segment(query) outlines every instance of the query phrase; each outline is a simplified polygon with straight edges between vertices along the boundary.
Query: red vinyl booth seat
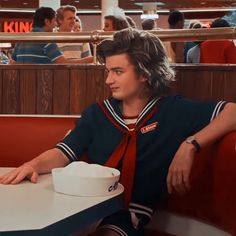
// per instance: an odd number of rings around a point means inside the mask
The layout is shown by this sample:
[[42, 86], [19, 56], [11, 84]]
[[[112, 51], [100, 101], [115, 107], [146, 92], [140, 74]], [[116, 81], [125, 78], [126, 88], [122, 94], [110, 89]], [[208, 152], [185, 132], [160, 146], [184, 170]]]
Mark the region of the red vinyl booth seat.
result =
[[[175, 194], [171, 195], [167, 200], [164, 206], [165, 210], [187, 216], [195, 218], [218, 227], [228, 232], [233, 235], [236, 235], [236, 143], [236, 132], [232, 132], [224, 137], [216, 143], [208, 147], [203, 149], [200, 153], [196, 155], [191, 177], [191, 190], [186, 194], [182, 196]], [[0, 156], [0, 167], [15, 167], [31, 159], [44, 151], [53, 147], [73, 127], [77, 118], [70, 116], [65, 116], [61, 117], [57, 116], [0, 116]]]

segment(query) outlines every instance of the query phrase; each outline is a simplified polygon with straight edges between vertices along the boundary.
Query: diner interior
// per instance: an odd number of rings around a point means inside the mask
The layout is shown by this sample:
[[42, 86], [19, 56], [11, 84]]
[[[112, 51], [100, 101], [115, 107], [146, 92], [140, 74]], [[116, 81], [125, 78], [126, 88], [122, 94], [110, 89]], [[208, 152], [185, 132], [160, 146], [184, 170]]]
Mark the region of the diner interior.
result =
[[[104, 17], [109, 9], [118, 8], [135, 22], [137, 29], [142, 30], [142, 22], [146, 19], [154, 18], [156, 25], [150, 32], [158, 36], [163, 43], [180, 43], [184, 45], [194, 42], [198, 45], [205, 41], [229, 40], [236, 45], [236, 0], [91, 0], [0, 0], [0, 47], [1, 51], [0, 76], [0, 144], [0, 174], [4, 173], [11, 168], [19, 166], [53, 146], [72, 128], [85, 109], [95, 102], [106, 99], [111, 96], [111, 91], [106, 84], [107, 72], [105, 66], [97, 61], [96, 54], [97, 45], [104, 39], [113, 37], [114, 31], [103, 31]], [[185, 195], [172, 194], [165, 199], [154, 215], [145, 232], [145, 236], [236, 236], [236, 187], [236, 130], [226, 135], [215, 143], [201, 150], [196, 156], [191, 176], [192, 186], [191, 190]], [[22, 205], [16, 213], [14, 208], [31, 200], [15, 202], [12, 207], [4, 202], [18, 194], [22, 198], [31, 198], [30, 194], [39, 192], [34, 186], [25, 192], [21, 191], [14, 184], [15, 189], [0, 184], [0, 195], [6, 199], [0, 201], [0, 235], [71, 235], [77, 229], [82, 229], [81, 236], [84, 227], [120, 208], [123, 190], [121, 186], [113, 197], [95, 198], [90, 197], [83, 210], [74, 207], [79, 201], [79, 208], [83, 206], [80, 200], [74, 200], [72, 196], [67, 200], [65, 196], [46, 195], [52, 184], [51, 177], [42, 177], [41, 187], [43, 194], [43, 201], [53, 201], [47, 210], [41, 209], [42, 204], [38, 204], [38, 208], [32, 208], [29, 212], [39, 211], [39, 215], [35, 220], [40, 221], [41, 214], [48, 214], [41, 224], [33, 222], [35, 217], [21, 217], [28, 214]], [[236, 103], [236, 62], [189, 62], [186, 58], [181, 61], [170, 60], [170, 65], [176, 71], [175, 80], [170, 84], [170, 88], [166, 95], [180, 95], [194, 100], [205, 101], [226, 101]], [[15, 45], [19, 43], [40, 43], [88, 43], [91, 51], [92, 62], [83, 64], [64, 63], [38, 64], [24, 63], [11, 63], [11, 58]], [[42, 6], [48, 6], [54, 8], [72, 4], [77, 10], [76, 14], [82, 22], [82, 32], [31, 32], [35, 10]], [[184, 14], [184, 28], [171, 28], [168, 22], [168, 16], [174, 9]], [[219, 18], [226, 20], [230, 27], [211, 28], [212, 22]], [[202, 27], [194, 29], [189, 27], [192, 22], [200, 22]], [[58, 209], [62, 219], [53, 216]], [[7, 211], [6, 216], [14, 219], [11, 223], [2, 213]], [[32, 226], [28, 225], [24, 226], [24, 220], [31, 222]], [[9, 59], [5, 63], [3, 54]], [[67, 205], [69, 209], [67, 214]]]

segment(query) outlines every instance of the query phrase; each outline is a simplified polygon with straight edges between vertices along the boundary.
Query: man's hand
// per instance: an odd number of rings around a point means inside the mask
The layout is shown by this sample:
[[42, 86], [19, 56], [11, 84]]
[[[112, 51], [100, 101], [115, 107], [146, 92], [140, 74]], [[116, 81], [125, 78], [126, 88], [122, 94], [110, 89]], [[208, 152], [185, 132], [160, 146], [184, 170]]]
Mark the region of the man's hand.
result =
[[186, 192], [190, 189], [190, 180], [189, 180], [192, 167], [194, 159], [194, 155], [196, 151], [195, 147], [192, 145], [185, 142], [183, 142], [177, 151], [175, 155], [169, 168], [169, 169], [167, 177], [167, 182], [168, 192], [171, 194], [175, 189], [178, 193], [182, 194]]
[[21, 166], [1, 176], [0, 177], [0, 184], [17, 184], [27, 178], [28, 179], [33, 183], [36, 183], [38, 178], [38, 174], [36, 170], [33, 167], [33, 166], [28, 163], [26, 163]]

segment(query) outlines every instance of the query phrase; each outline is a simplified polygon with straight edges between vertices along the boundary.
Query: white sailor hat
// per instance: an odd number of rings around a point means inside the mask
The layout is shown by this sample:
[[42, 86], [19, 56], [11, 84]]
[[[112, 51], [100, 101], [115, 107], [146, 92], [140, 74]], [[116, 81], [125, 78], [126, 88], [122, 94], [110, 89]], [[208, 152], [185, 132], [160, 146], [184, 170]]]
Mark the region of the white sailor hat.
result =
[[120, 176], [120, 171], [116, 169], [95, 164], [90, 164], [80, 161], [76, 161], [63, 168], [56, 168], [52, 169], [52, 176], [53, 180], [54, 188], [56, 192], [62, 193], [70, 195], [83, 196], [105, 196], [115, 194], [117, 189]]

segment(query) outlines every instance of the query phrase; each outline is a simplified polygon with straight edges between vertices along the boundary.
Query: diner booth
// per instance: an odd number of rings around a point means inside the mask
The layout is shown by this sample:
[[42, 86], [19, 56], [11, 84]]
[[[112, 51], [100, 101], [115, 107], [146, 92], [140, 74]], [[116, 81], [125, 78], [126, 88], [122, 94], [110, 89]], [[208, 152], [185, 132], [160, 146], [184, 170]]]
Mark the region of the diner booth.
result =
[[[85, 108], [95, 102], [109, 97], [111, 91], [105, 86], [106, 73], [104, 65], [98, 64], [94, 58], [94, 63], [86, 65], [44, 65], [20, 64], [0, 65], [0, 125], [1, 129], [0, 138], [1, 142], [0, 149], [1, 156], [0, 161], [0, 167], [13, 167], [23, 163], [56, 144], [66, 133], [69, 129], [73, 128], [75, 122]], [[198, 235], [217, 236], [236, 235], [236, 193], [235, 189], [236, 177], [236, 132], [232, 132], [212, 146], [204, 149], [197, 155], [192, 175], [192, 187], [189, 193], [183, 196], [173, 195], [164, 199], [164, 207], [158, 210], [153, 220], [146, 231], [146, 235], [182, 235], [193, 236]], [[174, 95], [180, 94], [191, 99], [205, 100], [224, 100], [236, 102], [236, 65], [228, 64], [171, 64], [176, 72], [176, 81], [172, 82], [170, 89], [168, 93]], [[7, 42], [39, 41], [92, 42], [95, 48], [97, 43], [104, 38], [112, 37], [112, 33], [92, 32], [83, 32], [69, 35], [64, 33], [52, 33], [39, 34], [34, 37], [31, 33], [27, 33], [27, 37], [23, 37], [19, 34], [6, 35], [0, 33], [0, 42]], [[229, 38], [234, 39], [236, 35], [235, 28], [227, 28], [223, 29], [167, 30], [152, 31], [164, 41], [192, 41], [210, 39]], [[10, 232], [0, 231], [1, 236]]]

